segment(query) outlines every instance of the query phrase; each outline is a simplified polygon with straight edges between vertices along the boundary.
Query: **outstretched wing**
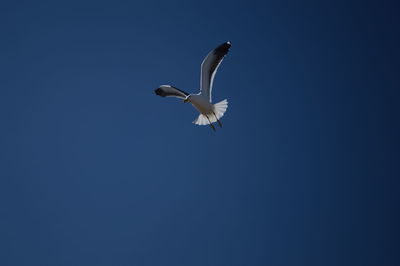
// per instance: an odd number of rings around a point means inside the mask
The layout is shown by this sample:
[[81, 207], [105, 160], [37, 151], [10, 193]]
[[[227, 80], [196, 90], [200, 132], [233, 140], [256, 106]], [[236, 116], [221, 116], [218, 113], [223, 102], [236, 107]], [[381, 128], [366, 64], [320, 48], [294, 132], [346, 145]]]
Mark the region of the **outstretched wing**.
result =
[[218, 68], [225, 56], [228, 52], [231, 46], [231, 42], [225, 42], [210, 52], [203, 61], [201, 65], [201, 74], [200, 85], [201, 93], [209, 98], [211, 103], [211, 93], [215, 74]]
[[160, 87], [154, 90], [155, 94], [156, 94], [163, 97], [175, 97], [179, 98], [184, 99], [189, 95], [188, 93], [178, 89], [172, 86], [168, 85], [161, 85]]

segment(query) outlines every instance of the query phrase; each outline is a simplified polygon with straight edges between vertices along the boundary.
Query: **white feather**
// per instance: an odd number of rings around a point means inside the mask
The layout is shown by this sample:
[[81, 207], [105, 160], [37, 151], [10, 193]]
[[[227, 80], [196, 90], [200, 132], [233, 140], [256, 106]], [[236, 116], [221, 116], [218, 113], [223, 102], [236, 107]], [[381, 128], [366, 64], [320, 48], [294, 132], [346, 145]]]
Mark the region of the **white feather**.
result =
[[228, 106], [228, 102], [226, 99], [213, 105], [213, 112], [211, 112], [207, 114], [200, 114], [195, 121], [193, 121], [194, 124], [201, 125], [208, 125], [211, 123], [217, 122], [217, 118], [218, 120], [223, 117], [225, 112], [226, 112]]

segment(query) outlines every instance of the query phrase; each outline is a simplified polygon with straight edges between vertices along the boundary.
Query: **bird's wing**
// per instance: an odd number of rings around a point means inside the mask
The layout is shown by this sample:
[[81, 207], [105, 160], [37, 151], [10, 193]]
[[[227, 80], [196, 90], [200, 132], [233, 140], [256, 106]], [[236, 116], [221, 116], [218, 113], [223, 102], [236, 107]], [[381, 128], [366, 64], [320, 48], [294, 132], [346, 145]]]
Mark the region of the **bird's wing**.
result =
[[168, 85], [161, 85], [160, 87], [154, 90], [155, 93], [160, 96], [165, 97], [175, 97], [179, 98], [184, 99], [189, 95], [188, 93], [178, 89], [172, 86]]
[[211, 101], [211, 93], [215, 74], [218, 68], [225, 56], [228, 52], [231, 46], [231, 42], [225, 42], [210, 52], [203, 61], [201, 65], [201, 73], [200, 84], [201, 94], [205, 95]]

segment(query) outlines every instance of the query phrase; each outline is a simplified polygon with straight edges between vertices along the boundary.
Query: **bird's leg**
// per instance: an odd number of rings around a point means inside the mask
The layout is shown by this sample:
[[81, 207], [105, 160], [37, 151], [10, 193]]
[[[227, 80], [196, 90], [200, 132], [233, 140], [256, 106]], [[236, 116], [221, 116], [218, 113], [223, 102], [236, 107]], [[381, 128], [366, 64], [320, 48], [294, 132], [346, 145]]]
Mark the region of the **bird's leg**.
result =
[[220, 127], [222, 128], [222, 124], [218, 118], [217, 117], [215, 113], [213, 112], [214, 115]]
[[214, 126], [210, 121], [209, 117], [206, 115], [205, 115], [207, 118], [211, 127], [215, 132], [216, 130]]

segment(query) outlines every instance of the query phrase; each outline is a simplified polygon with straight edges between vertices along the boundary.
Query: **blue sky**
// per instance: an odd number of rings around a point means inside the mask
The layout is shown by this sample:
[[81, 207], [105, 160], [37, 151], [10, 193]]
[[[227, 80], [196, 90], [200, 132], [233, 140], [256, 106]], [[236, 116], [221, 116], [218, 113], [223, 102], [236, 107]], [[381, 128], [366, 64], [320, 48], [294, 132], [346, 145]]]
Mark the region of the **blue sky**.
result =
[[[394, 2], [318, 1], [195, 1], [146, 1], [141, 3], [132, 1], [16, 1], [2, 4], [0, 11], [0, 122], [0, 264], [5, 266], [36, 265], [399, 265], [398, 190], [399, 128], [398, 124], [399, 54], [398, 6]], [[224, 128], [214, 133], [209, 127], [199, 127], [191, 123], [197, 115], [191, 106], [175, 99], [162, 99], [152, 92], [159, 84], [170, 84], [189, 92], [198, 92], [200, 63], [211, 49], [228, 40], [232, 42], [231, 51], [222, 64], [214, 80], [213, 101], [228, 99], [230, 106], [222, 120]]]

